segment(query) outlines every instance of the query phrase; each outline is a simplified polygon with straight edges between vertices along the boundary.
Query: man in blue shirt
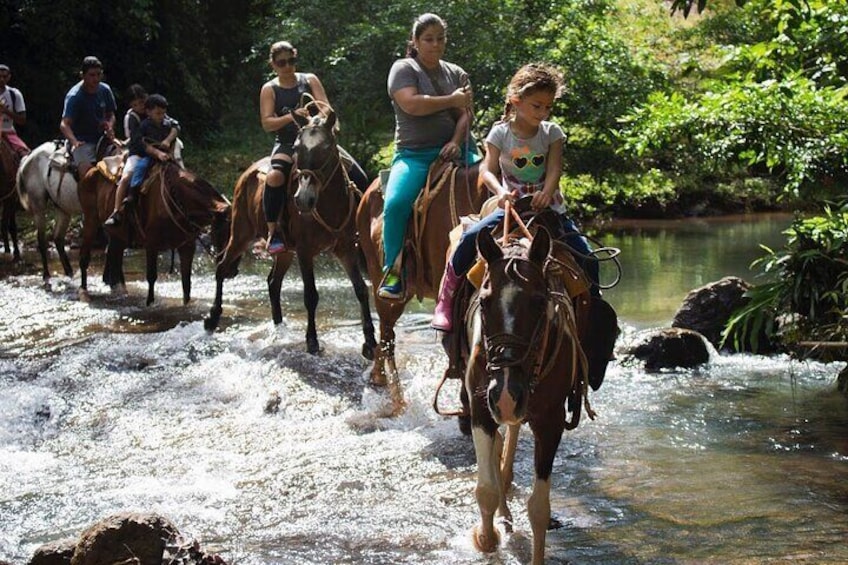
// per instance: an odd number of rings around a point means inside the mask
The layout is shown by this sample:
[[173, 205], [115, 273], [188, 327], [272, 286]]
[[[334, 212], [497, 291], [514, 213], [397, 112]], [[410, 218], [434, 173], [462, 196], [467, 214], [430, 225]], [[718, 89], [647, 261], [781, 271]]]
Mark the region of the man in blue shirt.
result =
[[77, 165], [80, 179], [84, 176], [96, 160], [96, 146], [100, 138], [105, 135], [110, 140], [114, 139], [114, 128], [116, 104], [112, 91], [108, 84], [102, 82], [103, 66], [99, 59], [89, 55], [83, 59], [81, 74], [82, 79], [69, 90], [65, 97], [62, 119], [60, 123], [60, 130], [70, 144], [74, 161]]

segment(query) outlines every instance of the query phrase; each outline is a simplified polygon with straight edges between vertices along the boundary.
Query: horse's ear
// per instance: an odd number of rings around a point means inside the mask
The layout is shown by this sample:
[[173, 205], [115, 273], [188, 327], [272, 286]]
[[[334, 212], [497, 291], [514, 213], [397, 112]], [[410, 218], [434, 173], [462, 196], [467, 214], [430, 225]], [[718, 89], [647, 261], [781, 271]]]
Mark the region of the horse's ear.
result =
[[336, 115], [334, 111], [330, 110], [324, 125], [332, 132], [336, 122]]
[[293, 119], [300, 129], [304, 127], [309, 123], [309, 118], [304, 117], [299, 115], [293, 110], [291, 110], [290, 113]]
[[528, 255], [529, 259], [537, 264], [544, 265], [544, 264], [551, 252], [552, 243], [550, 235], [547, 229], [543, 227], [539, 227], [533, 239]]
[[477, 243], [478, 251], [485, 260], [490, 263], [503, 257], [503, 252], [499, 245], [495, 241], [490, 230], [484, 229], [478, 233]]

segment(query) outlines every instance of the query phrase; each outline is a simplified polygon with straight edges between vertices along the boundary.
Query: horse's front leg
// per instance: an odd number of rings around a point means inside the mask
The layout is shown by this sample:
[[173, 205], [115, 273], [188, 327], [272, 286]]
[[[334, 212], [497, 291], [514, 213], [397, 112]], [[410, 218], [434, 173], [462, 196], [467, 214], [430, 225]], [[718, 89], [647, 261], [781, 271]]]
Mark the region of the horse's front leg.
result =
[[153, 304], [154, 300], [154, 289], [155, 283], [158, 277], [158, 252], [151, 247], [148, 247], [146, 251], [146, 277], [148, 284], [148, 292], [146, 305], [149, 306]]
[[480, 523], [472, 531], [472, 541], [479, 551], [490, 553], [496, 551], [500, 542], [500, 537], [494, 526], [494, 517], [497, 510], [505, 505], [500, 472], [500, 449], [503, 444], [499, 439], [497, 425], [492, 418], [481, 391], [485, 390], [485, 371], [483, 357], [480, 347], [476, 345], [470, 359], [465, 381], [470, 403], [472, 434], [477, 464], [477, 480], [475, 495], [480, 513]]
[[498, 432], [491, 433], [480, 427], [472, 427], [472, 434], [477, 464], [477, 482], [475, 490], [475, 495], [480, 513], [480, 523], [473, 530], [472, 534], [475, 547], [480, 551], [488, 553], [496, 551], [500, 542], [500, 536], [494, 526], [494, 517], [496, 512], [501, 505], [502, 493], [500, 483], [499, 460], [498, 448], [500, 443], [497, 439]]
[[[180, 271], [183, 295], [183, 304], [187, 305], [191, 298], [191, 272], [194, 255], [196, 250], [194, 240], [192, 240], [178, 248], [180, 259]], [[172, 270], [173, 268], [173, 250], [171, 251], [172, 259]]]
[[545, 413], [545, 419], [543, 423], [531, 423], [535, 438], [535, 478], [532, 492], [528, 500], [527, 509], [533, 535], [533, 565], [542, 565], [544, 561], [546, 537], [547, 530], [550, 524], [551, 513], [550, 498], [550, 478], [554, 459], [564, 430], [565, 412], [563, 408], [561, 411], [553, 410]]
[[65, 241], [66, 235], [70, 222], [70, 215], [62, 210], [58, 210], [56, 216], [56, 222], [53, 234], [53, 240], [66, 276], [71, 277], [73, 274], [73, 270], [65, 248]]
[[216, 267], [215, 275], [216, 279], [216, 292], [212, 307], [208, 316], [204, 321], [204, 326], [207, 331], [213, 331], [219, 324], [222, 312], [223, 281], [228, 278], [234, 278], [238, 271], [238, 265], [242, 255], [250, 243], [250, 239], [242, 237], [236, 238], [236, 235], [231, 235], [230, 239]]
[[502, 498], [502, 503], [498, 510], [498, 516], [504, 520], [504, 525], [507, 531], [512, 531], [512, 515], [506, 503], [506, 494], [510, 491], [514, 476], [514, 461], [521, 425], [508, 425], [506, 431], [505, 440], [499, 450], [501, 454], [500, 466], [501, 488], [504, 495]]
[[298, 252], [298, 257], [303, 286], [303, 297], [304, 303], [307, 313], [307, 326], [306, 337], [307, 351], [311, 354], [317, 354], [320, 349], [319, 343], [317, 337], [315, 314], [320, 299], [315, 282], [313, 257], [310, 254]]
[[283, 279], [289, 268], [293, 259], [293, 253], [289, 252], [284, 252], [274, 256], [272, 268], [268, 276], [267, 281], [272, 313], [272, 318], [275, 325], [282, 323], [281, 294], [281, 287]]
[[81, 300], [88, 301], [89, 299], [87, 284], [87, 271], [90, 264], [91, 256], [91, 249], [97, 234], [98, 225], [99, 219], [95, 216], [90, 218], [88, 217], [84, 218], [80, 250], [79, 251], [79, 262], [81, 282], [80, 283], [79, 296]]
[[361, 352], [362, 356], [369, 360], [374, 360], [376, 344], [374, 327], [369, 304], [368, 291], [358, 264], [358, 252], [354, 246], [349, 246], [347, 252], [341, 251], [337, 253], [337, 258], [344, 269], [351, 283], [360, 306], [360, 314], [364, 340]]

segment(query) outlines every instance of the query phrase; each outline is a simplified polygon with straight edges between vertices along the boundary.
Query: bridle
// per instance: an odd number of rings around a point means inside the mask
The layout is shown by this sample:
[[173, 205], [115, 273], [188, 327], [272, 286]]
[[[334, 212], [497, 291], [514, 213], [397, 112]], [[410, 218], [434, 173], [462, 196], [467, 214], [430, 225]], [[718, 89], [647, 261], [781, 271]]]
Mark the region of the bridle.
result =
[[[318, 169], [300, 168], [297, 157], [295, 159], [293, 168], [292, 183], [297, 178], [302, 176], [311, 178], [315, 187], [316, 198], [320, 201], [321, 194], [330, 181], [335, 178], [340, 169], [348, 195], [348, 211], [342, 223], [337, 227], [330, 226], [323, 218], [318, 210], [318, 206], [313, 207], [311, 214], [315, 221], [325, 229], [334, 234], [342, 231], [352, 219], [356, 205], [356, 190], [346, 170], [342, 165], [340, 154], [335, 138], [331, 135], [331, 143], [328, 157]], [[306, 130], [313, 128], [326, 128], [323, 124], [309, 124], [299, 128], [298, 137]], [[315, 104], [316, 100], [310, 103]]]
[[[524, 258], [516, 257], [506, 257], [489, 264], [489, 274], [494, 269], [502, 270], [505, 276], [512, 281], [518, 278], [524, 281], [525, 285], [542, 290], [534, 292], [545, 305], [545, 311], [536, 322], [531, 333], [526, 337], [509, 332], [487, 335], [485, 329], [487, 325], [485, 309], [479, 309], [483, 331], [483, 342], [487, 361], [486, 370], [489, 374], [513, 367], [523, 367], [527, 373], [531, 375], [530, 387], [532, 391], [544, 375], [541, 371], [544, 354], [550, 334], [550, 327], [547, 310], [549, 295], [544, 267]], [[491, 275], [487, 274], [482, 287], [487, 287]]]

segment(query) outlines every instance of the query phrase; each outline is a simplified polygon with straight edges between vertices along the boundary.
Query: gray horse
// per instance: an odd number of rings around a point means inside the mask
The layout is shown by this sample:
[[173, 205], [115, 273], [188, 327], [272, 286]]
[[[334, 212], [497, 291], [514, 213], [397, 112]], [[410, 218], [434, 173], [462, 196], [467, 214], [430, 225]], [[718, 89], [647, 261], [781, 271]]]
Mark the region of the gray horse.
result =
[[72, 276], [73, 271], [65, 249], [65, 237], [72, 216], [82, 213], [78, 196], [77, 182], [70, 170], [67, 156], [63, 143], [51, 141], [41, 144], [22, 160], [18, 170], [16, 184], [22, 206], [33, 216], [37, 231], [38, 249], [42, 260], [43, 278], [46, 282], [50, 277], [48, 265], [46, 230], [47, 224], [47, 211], [51, 202], [55, 208], [55, 224], [53, 232], [53, 241], [63, 266], [66, 276]]

